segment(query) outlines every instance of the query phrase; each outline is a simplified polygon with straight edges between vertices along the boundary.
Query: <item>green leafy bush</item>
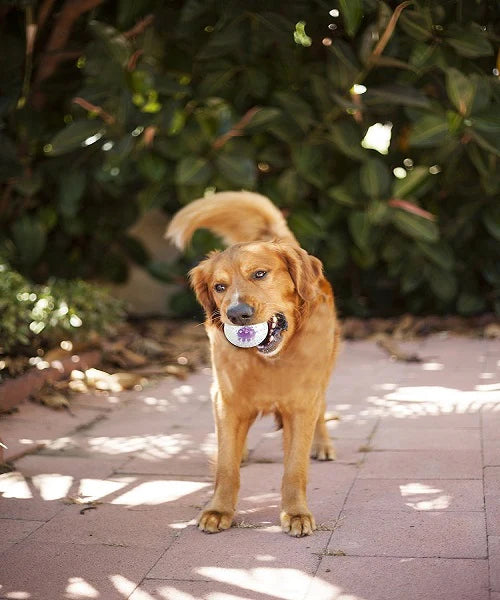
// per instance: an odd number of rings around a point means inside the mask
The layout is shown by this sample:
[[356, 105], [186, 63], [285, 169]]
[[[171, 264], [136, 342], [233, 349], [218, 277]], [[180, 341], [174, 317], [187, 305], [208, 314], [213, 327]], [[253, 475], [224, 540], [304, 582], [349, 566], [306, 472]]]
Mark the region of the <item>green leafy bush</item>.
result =
[[31, 284], [21, 275], [0, 261], [0, 355], [22, 351], [24, 347], [46, 347], [65, 339], [74, 340], [86, 339], [92, 333], [103, 333], [123, 318], [123, 308], [121, 303], [107, 294], [103, 289], [83, 281], [74, 280], [49, 282], [45, 285]]
[[[191, 256], [173, 264], [153, 263], [140, 245], [125, 232], [141, 213], [157, 206], [171, 214], [183, 204], [211, 190], [252, 188], [270, 196], [289, 216], [289, 223], [305, 247], [322, 259], [344, 314], [375, 315], [439, 312], [476, 313], [500, 309], [500, 141], [500, 83], [495, 62], [499, 38], [500, 5], [492, 0], [394, 3], [374, 0], [333, 0], [329, 3], [294, 0], [284, 3], [201, 0], [89, 2], [64, 2], [60, 12], [42, 20], [42, 3], [16, 2], [1, 12], [3, 48], [0, 69], [4, 99], [0, 106], [0, 181], [4, 183], [0, 208], [0, 247], [20, 272], [42, 282], [49, 276], [95, 278], [125, 280], [127, 255], [164, 280], [178, 280], [214, 241], [201, 234]], [[194, 306], [186, 286], [173, 300], [175, 311], [186, 314]], [[26, 25], [39, 24], [32, 56], [21, 34]], [[58, 47], [51, 34], [64, 26], [72, 34]]]

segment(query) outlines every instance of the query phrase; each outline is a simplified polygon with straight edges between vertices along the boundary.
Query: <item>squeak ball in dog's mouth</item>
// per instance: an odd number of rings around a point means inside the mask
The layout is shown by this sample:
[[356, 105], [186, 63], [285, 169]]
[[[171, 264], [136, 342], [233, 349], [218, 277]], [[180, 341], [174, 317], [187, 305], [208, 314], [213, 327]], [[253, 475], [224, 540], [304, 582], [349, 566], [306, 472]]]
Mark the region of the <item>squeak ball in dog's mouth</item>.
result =
[[249, 348], [257, 346], [263, 342], [268, 333], [269, 327], [267, 322], [250, 325], [234, 325], [224, 324], [224, 335], [229, 342], [235, 346], [242, 348]]

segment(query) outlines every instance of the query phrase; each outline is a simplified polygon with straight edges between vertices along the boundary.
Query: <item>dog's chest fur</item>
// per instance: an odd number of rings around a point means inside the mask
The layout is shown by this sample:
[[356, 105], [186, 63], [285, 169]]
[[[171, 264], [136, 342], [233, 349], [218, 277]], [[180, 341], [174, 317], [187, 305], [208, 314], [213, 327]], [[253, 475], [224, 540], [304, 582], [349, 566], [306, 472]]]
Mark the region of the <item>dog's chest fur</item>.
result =
[[304, 389], [312, 400], [323, 391], [334, 357], [335, 333], [335, 319], [333, 311], [325, 305], [303, 325], [300, 330], [294, 333], [286, 348], [275, 357], [261, 356], [256, 349], [243, 349], [233, 347], [216, 328], [208, 330], [211, 343], [212, 361], [215, 373], [215, 388], [226, 402], [238, 405], [239, 409], [247, 406], [250, 411], [266, 412], [294, 410], [294, 406], [304, 406]]

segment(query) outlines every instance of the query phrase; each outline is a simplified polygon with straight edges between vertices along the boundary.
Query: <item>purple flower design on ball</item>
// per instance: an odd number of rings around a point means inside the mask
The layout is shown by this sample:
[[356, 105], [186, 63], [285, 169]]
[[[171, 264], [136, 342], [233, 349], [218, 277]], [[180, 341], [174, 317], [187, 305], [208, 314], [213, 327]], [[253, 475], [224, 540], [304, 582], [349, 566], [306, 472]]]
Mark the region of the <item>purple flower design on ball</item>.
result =
[[255, 331], [253, 327], [250, 327], [246, 326], [241, 328], [237, 331], [237, 336], [239, 341], [242, 342], [248, 342], [252, 341], [255, 336]]

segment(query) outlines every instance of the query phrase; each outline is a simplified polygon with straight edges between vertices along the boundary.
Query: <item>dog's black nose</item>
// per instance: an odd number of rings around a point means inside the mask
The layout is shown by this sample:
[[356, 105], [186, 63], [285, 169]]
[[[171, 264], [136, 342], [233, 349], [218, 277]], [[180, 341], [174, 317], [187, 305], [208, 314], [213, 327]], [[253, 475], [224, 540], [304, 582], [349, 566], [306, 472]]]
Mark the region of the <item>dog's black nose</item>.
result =
[[236, 325], [243, 325], [247, 324], [252, 317], [255, 311], [252, 307], [247, 304], [243, 303], [239, 303], [229, 307], [227, 310], [227, 315], [231, 322]]

